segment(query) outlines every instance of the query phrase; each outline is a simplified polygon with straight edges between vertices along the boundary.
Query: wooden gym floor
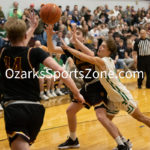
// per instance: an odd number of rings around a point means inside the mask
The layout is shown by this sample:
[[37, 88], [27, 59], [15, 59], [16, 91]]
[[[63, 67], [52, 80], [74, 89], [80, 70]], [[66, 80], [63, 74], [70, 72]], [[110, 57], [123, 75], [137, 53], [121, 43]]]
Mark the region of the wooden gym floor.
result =
[[[42, 102], [46, 107], [46, 112], [44, 122], [40, 132], [35, 143], [31, 146], [31, 150], [56, 150], [58, 144], [62, 143], [66, 139], [68, 135], [68, 131], [67, 120], [65, 112], [69, 104], [69, 96], [65, 95], [67, 96], [62, 96], [52, 99], [48, 101]], [[78, 122], [77, 135], [78, 135], [81, 147], [80, 146], [79, 150], [112, 150], [116, 145], [116, 144], [99, 122], [96, 119], [95, 114], [93, 108], [89, 110], [83, 109], [77, 114]], [[113, 121], [116, 124], [123, 134], [123, 135], [131, 140], [133, 144], [133, 150], [150, 150], [150, 129], [143, 124], [131, 118], [128, 114], [124, 112], [120, 112]], [[145, 89], [143, 86], [143, 89], [137, 89], [136, 83], [136, 79], [124, 79], [123, 82], [128, 88], [130, 90], [134, 97], [138, 102], [138, 104], [141, 110], [145, 115], [150, 116], [150, 89]], [[6, 134], [4, 125], [3, 114], [1, 114], [0, 123], [0, 150], [9, 150], [9, 147]]]

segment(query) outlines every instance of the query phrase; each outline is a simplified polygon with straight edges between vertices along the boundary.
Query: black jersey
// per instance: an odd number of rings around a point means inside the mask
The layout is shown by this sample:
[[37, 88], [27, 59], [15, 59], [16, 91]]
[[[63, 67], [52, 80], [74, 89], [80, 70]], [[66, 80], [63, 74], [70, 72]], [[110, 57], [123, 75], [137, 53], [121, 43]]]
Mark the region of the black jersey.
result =
[[4, 85], [3, 83], [3, 101], [16, 100], [20, 100], [39, 101], [40, 99], [39, 94], [40, 92], [38, 79], [36, 73], [39, 67], [39, 64], [43, 62], [46, 57], [50, 56], [45, 52], [39, 48], [34, 48], [30, 49], [27, 47], [7, 47], [2, 50], [0, 57], [0, 71]]
[[[95, 75], [96, 76], [98, 75], [94, 74], [95, 69], [95, 65], [89, 63], [81, 60], [72, 55], [71, 53], [66, 50], [64, 50], [64, 54], [65, 53], [67, 57], [71, 57], [74, 61], [74, 63], [79, 71], [81, 71], [82, 75], [84, 76], [83, 78], [84, 82], [89, 82], [95, 79]], [[92, 45], [86, 44], [86, 46], [93, 50], [96, 55], [96, 51], [92, 48], [94, 47], [90, 47]], [[74, 47], [71, 43], [69, 46], [73, 48], [74, 48]]]

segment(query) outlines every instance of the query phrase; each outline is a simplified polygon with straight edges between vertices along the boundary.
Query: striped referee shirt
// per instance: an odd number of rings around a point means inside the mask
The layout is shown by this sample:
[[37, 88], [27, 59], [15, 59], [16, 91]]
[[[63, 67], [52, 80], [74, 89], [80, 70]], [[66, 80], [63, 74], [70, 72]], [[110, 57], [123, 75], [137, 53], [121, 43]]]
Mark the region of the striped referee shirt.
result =
[[134, 46], [134, 51], [137, 51], [138, 56], [149, 56], [150, 54], [150, 39], [146, 38], [147, 39], [143, 39], [139, 38], [141, 39], [136, 40]]

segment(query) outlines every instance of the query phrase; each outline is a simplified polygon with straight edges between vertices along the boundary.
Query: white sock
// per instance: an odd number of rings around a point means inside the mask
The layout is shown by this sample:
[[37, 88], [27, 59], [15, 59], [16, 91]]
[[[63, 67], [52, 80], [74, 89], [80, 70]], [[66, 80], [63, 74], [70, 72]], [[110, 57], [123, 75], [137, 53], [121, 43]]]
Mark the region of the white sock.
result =
[[49, 89], [48, 91], [47, 89], [46, 93], [50, 93]]
[[40, 95], [43, 95], [44, 93], [44, 91], [42, 91], [41, 90]]
[[116, 141], [118, 145], [124, 145], [124, 144], [120, 136], [119, 136], [115, 138], [115, 142]]
[[121, 138], [124, 143], [128, 141], [127, 140], [126, 138], [122, 136]]
[[76, 132], [70, 132], [70, 136], [73, 141], [77, 140], [76, 139]]

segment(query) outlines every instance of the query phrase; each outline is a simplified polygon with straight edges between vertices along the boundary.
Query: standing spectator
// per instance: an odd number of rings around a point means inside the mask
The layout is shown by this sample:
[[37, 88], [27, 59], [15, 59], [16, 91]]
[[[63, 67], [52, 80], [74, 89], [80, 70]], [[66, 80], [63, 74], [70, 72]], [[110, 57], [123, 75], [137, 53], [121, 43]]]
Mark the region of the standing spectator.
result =
[[17, 14], [17, 18], [21, 19], [22, 17], [22, 12], [20, 8], [19, 10], [19, 6], [18, 8], [19, 4], [16, 0], [14, 3], [13, 1], [13, 8], [10, 9], [9, 13], [9, 17], [14, 17], [15, 11], [18, 11], [16, 12]]
[[138, 71], [143, 71], [140, 74], [139, 78], [138, 79], [138, 88], [141, 89], [142, 87], [142, 82], [144, 78], [143, 72], [144, 73], [145, 71], [147, 76], [146, 83], [146, 88], [150, 88], [150, 38], [149, 40], [146, 36], [146, 30], [142, 29], [140, 32], [140, 39], [138, 39], [135, 41], [134, 48], [133, 57], [136, 63], [137, 63], [137, 67]]
[[30, 6], [29, 11], [33, 12], [37, 15], [39, 16], [39, 15], [38, 11], [33, 7], [35, 7], [34, 3], [31, 3]]

